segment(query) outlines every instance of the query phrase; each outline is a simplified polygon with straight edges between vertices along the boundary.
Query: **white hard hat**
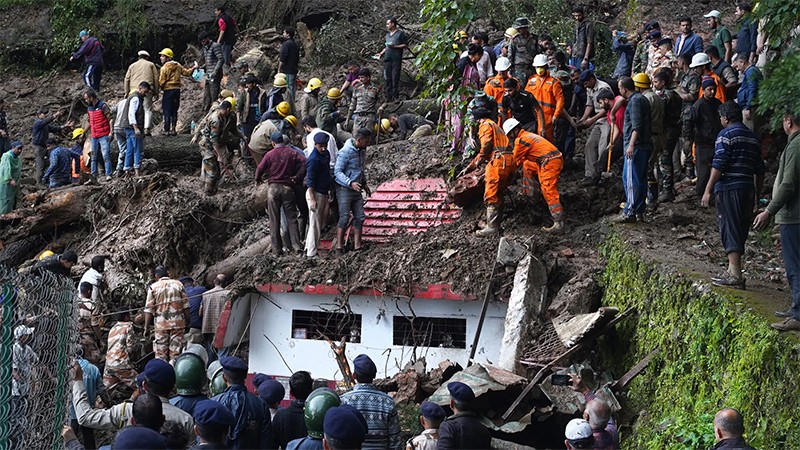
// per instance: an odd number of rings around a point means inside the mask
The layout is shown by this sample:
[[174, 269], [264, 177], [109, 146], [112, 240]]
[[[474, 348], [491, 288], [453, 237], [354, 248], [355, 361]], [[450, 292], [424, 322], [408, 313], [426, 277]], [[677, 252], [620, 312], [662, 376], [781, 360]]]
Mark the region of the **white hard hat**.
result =
[[509, 118], [504, 122], [502, 127], [505, 134], [508, 135], [511, 130], [512, 130], [520, 124], [518, 120], [514, 118]]
[[711, 63], [710, 57], [705, 53], [698, 53], [693, 55], [691, 63], [689, 67], [693, 68], [706, 65]]
[[34, 328], [23, 325], [18, 325], [14, 330], [14, 335], [15, 339], [19, 339], [21, 337], [25, 335], [29, 335], [33, 334], [35, 330]]
[[565, 429], [565, 438], [572, 441], [577, 440], [586, 439], [592, 436], [593, 432], [591, 426], [586, 420], [582, 419], [572, 419], [567, 425]]
[[495, 70], [498, 71], [506, 71], [510, 69], [511, 65], [509, 58], [501, 56], [496, 61], [495, 66]]
[[543, 54], [539, 54], [534, 57], [532, 66], [537, 67], [544, 67], [548, 66], [547, 56]]
[[188, 353], [193, 354], [199, 357], [203, 362], [204, 366], [207, 366], [208, 362], [208, 354], [206, 349], [202, 345], [194, 343], [187, 345], [187, 346], [183, 353]]

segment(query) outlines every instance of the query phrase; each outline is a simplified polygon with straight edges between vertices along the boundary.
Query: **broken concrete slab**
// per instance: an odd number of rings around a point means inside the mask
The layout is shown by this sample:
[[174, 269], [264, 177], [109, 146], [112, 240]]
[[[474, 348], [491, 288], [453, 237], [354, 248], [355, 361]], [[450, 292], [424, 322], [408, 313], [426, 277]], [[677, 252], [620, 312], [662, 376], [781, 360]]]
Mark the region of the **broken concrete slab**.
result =
[[[449, 382], [459, 381], [466, 384], [472, 389], [475, 394], [476, 399], [483, 395], [493, 391], [495, 392], [504, 391], [511, 386], [522, 386], [527, 380], [511, 372], [498, 367], [479, 363], [474, 364], [455, 374], [450, 378]], [[450, 402], [450, 395], [446, 384], [443, 384], [427, 400], [438, 404], [442, 406], [447, 406]]]
[[505, 266], [516, 266], [519, 262], [528, 252], [527, 248], [521, 244], [505, 237], [502, 237], [499, 242], [497, 253], [497, 262]]
[[577, 316], [559, 316], [552, 320], [554, 327], [559, 338], [567, 349], [579, 342], [591, 331], [601, 328], [613, 319], [619, 312], [618, 308], [608, 307], [604, 307], [593, 313], [576, 315]]
[[530, 330], [540, 319], [546, 305], [547, 282], [548, 278], [546, 268], [540, 260], [530, 255], [525, 255], [518, 264], [513, 287], [507, 308], [504, 333], [498, 362], [498, 366], [506, 370], [517, 373], [523, 373], [518, 361], [522, 356]]

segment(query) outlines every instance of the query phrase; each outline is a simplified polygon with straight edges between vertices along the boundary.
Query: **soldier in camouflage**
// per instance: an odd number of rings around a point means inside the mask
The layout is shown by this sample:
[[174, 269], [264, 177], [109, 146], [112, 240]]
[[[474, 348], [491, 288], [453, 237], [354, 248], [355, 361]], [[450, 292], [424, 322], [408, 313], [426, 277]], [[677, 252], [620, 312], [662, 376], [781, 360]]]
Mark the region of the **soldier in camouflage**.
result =
[[538, 36], [529, 32], [530, 22], [528, 18], [524, 17], [520, 17], [515, 20], [513, 26], [519, 32], [513, 41], [516, 47], [516, 57], [514, 61], [513, 74], [521, 83], [524, 86], [533, 73], [533, 68], [532, 64], [534, 56], [544, 52], [538, 44]]
[[208, 115], [201, 124], [200, 143], [202, 158], [202, 164], [201, 177], [204, 181], [206, 195], [214, 195], [217, 191], [217, 187], [220, 177], [220, 163], [225, 170], [229, 165], [232, 157], [230, 149], [232, 142], [237, 144], [243, 137], [235, 125], [235, 117], [231, 114], [233, 105], [228, 101], [222, 101], [216, 111]]
[[352, 119], [353, 131], [364, 128], [369, 130], [373, 130], [376, 123], [378, 104], [381, 88], [376, 84], [371, 83], [371, 71], [367, 68], [362, 68], [359, 72], [359, 80], [354, 83], [354, 91], [352, 100], [349, 107], [348, 117]]
[[144, 311], [145, 315], [145, 335], [147, 335], [147, 328], [150, 322], [154, 322], [154, 334], [153, 349], [155, 357], [171, 363], [181, 354], [185, 345], [184, 335], [190, 322], [188, 297], [183, 285], [180, 281], [169, 278], [167, 270], [160, 265], [154, 271], [157, 281], [152, 284], [148, 290], [146, 303]]
[[117, 321], [109, 331], [105, 365], [103, 376], [104, 384], [107, 390], [117, 385], [121, 384], [127, 386], [134, 392], [136, 391], [136, 378], [138, 374], [134, 368], [130, 358], [131, 353], [136, 344], [134, 337], [134, 331], [133, 322], [130, 321], [130, 313], [124, 309], [117, 313]]

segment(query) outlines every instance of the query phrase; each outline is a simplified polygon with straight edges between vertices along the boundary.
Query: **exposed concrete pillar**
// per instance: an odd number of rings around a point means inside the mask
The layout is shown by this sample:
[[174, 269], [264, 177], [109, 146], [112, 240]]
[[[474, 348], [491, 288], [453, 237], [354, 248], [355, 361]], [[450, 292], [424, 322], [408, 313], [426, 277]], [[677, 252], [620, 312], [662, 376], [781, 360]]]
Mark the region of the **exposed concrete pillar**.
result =
[[541, 321], [541, 315], [546, 309], [547, 277], [547, 271], [543, 263], [529, 254], [520, 261], [515, 274], [514, 283], [506, 313], [504, 334], [501, 346], [498, 366], [509, 371], [521, 374], [518, 362], [522, 355], [530, 329]]

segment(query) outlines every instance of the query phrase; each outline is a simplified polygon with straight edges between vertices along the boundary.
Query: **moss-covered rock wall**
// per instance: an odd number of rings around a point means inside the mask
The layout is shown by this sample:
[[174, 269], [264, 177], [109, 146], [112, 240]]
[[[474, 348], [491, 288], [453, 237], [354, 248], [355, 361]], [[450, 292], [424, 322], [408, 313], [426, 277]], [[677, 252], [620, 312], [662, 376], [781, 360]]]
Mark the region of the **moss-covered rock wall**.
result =
[[722, 407], [734, 407], [745, 416], [746, 437], [753, 446], [762, 449], [795, 448], [800, 444], [800, 375], [799, 342], [794, 334], [780, 334], [769, 327], [769, 319], [749, 306], [746, 293], [724, 289], [711, 289], [707, 283], [694, 281], [691, 276], [675, 268], [666, 268], [650, 262], [629, 248], [616, 236], [605, 241], [602, 251], [607, 263], [601, 279], [605, 289], [603, 304], [624, 309], [636, 307], [639, 314], [617, 325], [617, 334], [603, 339], [599, 344], [604, 355], [614, 355], [610, 362], [617, 376], [655, 349], [661, 349], [645, 372], [632, 382], [623, 409], [630, 427], [623, 427], [623, 449], [685, 449], [710, 448], [714, 442], [712, 426], [713, 415]]

